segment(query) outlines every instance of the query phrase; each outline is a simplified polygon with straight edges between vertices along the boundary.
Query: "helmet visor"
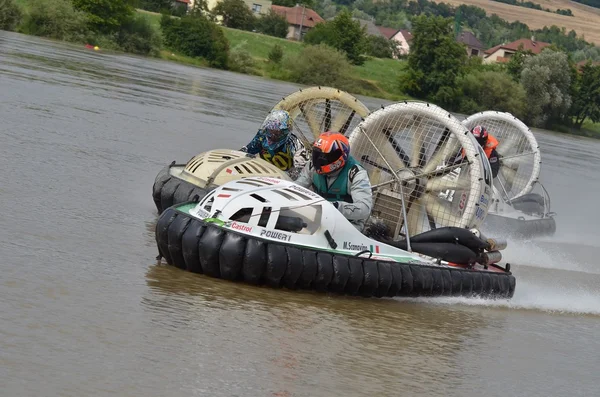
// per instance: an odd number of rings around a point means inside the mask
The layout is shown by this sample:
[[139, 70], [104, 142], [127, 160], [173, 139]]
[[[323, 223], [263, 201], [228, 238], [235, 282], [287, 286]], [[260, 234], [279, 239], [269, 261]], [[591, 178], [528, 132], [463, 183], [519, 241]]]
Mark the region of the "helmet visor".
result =
[[313, 148], [312, 155], [313, 164], [316, 170], [331, 164], [338, 160], [342, 156], [342, 152], [339, 148], [329, 153], [325, 153], [319, 148]]
[[265, 130], [264, 135], [266, 142], [266, 148], [272, 150], [278, 148], [286, 139], [289, 134], [289, 129], [273, 129], [271, 130]]

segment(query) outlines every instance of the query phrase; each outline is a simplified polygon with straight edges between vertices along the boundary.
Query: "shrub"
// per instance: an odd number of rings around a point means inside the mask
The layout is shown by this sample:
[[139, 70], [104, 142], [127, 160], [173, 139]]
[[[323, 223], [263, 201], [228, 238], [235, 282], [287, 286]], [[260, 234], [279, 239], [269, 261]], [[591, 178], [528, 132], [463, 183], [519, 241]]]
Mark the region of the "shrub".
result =
[[244, 73], [251, 73], [253, 69], [255, 64], [253, 59], [249, 52], [244, 48], [246, 41], [245, 41], [232, 48], [229, 55], [229, 59], [228, 63], [229, 69], [237, 72]]
[[115, 40], [121, 49], [128, 52], [145, 55], [157, 55], [160, 50], [161, 44], [161, 36], [157, 29], [153, 26], [145, 15], [138, 14], [123, 24], [120, 30], [115, 36]]
[[351, 67], [344, 53], [329, 46], [322, 44], [314, 46], [307, 46], [299, 53], [294, 56], [288, 58], [284, 61], [284, 65], [289, 73], [289, 78], [296, 83], [320, 85], [338, 87], [343, 89], [346, 86]]
[[117, 32], [120, 30], [121, 26], [131, 19], [134, 13], [134, 9], [131, 5], [132, 0], [71, 0], [74, 8], [87, 13], [88, 17], [88, 24], [93, 31], [99, 32], [105, 34]]
[[332, 20], [327, 22], [319, 23], [305, 35], [304, 40], [308, 45], [325, 44], [344, 52], [352, 63], [356, 65], [362, 65], [365, 59], [362, 55], [366, 48], [367, 39], [366, 28], [361, 26], [360, 22], [353, 20], [351, 13], [347, 10], [343, 10]]
[[288, 24], [286, 18], [276, 13], [271, 9], [269, 13], [259, 18], [256, 25], [259, 32], [269, 35], [277, 37], [286, 38], [288, 31]]
[[467, 114], [472, 114], [479, 111], [490, 110], [504, 111], [512, 114], [518, 118], [522, 118], [526, 107], [525, 92], [522, 86], [511, 78], [511, 76], [504, 72], [490, 71], [483, 71], [470, 74], [458, 79], [457, 85], [464, 95], [460, 98], [459, 108], [460, 112]]
[[377, 36], [369, 35], [368, 37], [367, 54], [377, 58], [392, 58], [393, 56], [395, 44], [390, 40], [385, 37], [381, 36]]
[[207, 59], [212, 67], [226, 68], [229, 54], [229, 44], [223, 33], [222, 29], [212, 22], [200, 15], [192, 15], [181, 18], [173, 18], [164, 14], [160, 21], [165, 44], [169, 48], [191, 57], [201, 57]]
[[0, 0], [0, 30], [8, 30], [10, 31], [15, 30], [16, 26], [20, 23], [23, 15], [21, 10], [19, 6], [12, 0]]
[[76, 11], [69, 0], [37, 0], [31, 3], [31, 7], [27, 15], [21, 28], [22, 32], [33, 35], [48, 37], [56, 39], [71, 41], [83, 41], [88, 34], [87, 25], [88, 20], [86, 14], [80, 11]]
[[256, 19], [254, 15], [243, 0], [223, 0], [218, 2], [212, 11], [212, 15], [222, 17], [223, 25], [233, 29], [252, 30], [256, 23]]
[[274, 62], [272, 63], [279, 64], [282, 60], [284, 55], [282, 46], [278, 44], [275, 44], [272, 48], [268, 55], [268, 57], [269, 61]]

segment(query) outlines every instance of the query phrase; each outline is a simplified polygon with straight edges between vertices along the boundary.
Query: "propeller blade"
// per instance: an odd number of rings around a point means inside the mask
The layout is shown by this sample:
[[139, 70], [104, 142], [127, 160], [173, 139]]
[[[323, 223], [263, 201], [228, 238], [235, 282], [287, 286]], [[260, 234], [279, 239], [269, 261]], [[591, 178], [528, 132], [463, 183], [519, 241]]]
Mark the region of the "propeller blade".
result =
[[321, 133], [318, 121], [316, 120], [316, 116], [314, 110], [315, 104], [312, 100], [311, 102], [300, 105], [300, 109], [313, 135], [315, 140]]
[[459, 141], [454, 136], [450, 135], [447, 140], [447, 141], [441, 144], [439, 149], [430, 158], [422, 169], [422, 173], [429, 173], [435, 170], [439, 166], [446, 161], [456, 156], [460, 155], [460, 148]]
[[414, 200], [407, 214], [408, 222], [408, 227], [409, 235], [412, 236], [419, 234], [425, 231], [424, 222], [423, 210], [423, 206], [420, 202], [420, 200]]
[[331, 121], [332, 117], [331, 112], [331, 103], [329, 99], [325, 99], [325, 110], [323, 118], [323, 131], [329, 131], [331, 126]]
[[451, 203], [436, 196], [430, 193], [425, 193], [420, 199], [427, 211], [435, 221], [438, 226], [454, 226], [461, 227], [461, 218], [453, 214], [451, 207]]
[[348, 107], [344, 106], [344, 109], [338, 111], [332, 123], [331, 129], [334, 131], [338, 131], [345, 135], [356, 113], [356, 112]]
[[517, 171], [520, 166], [529, 163], [533, 163], [535, 153], [531, 152], [532, 153], [525, 153], [521, 155], [513, 157], [500, 159], [503, 167], [510, 168]]
[[447, 176], [437, 177], [432, 178], [427, 181], [426, 190], [428, 192], [437, 193], [442, 192], [448, 190], [468, 190], [470, 187], [470, 181], [465, 178], [459, 178], [453, 179]]
[[425, 132], [423, 127], [420, 122], [415, 129], [413, 134], [412, 151], [410, 162], [410, 167], [422, 167], [425, 162], [425, 149], [424, 144]]
[[512, 136], [507, 136], [503, 139], [499, 140], [499, 143], [495, 150], [501, 155], [506, 156], [513, 154], [520, 153], [528, 149], [528, 144], [526, 145], [522, 144], [528, 142], [524, 139], [521, 139], [521, 137], [517, 137], [514, 135], [510, 135]]

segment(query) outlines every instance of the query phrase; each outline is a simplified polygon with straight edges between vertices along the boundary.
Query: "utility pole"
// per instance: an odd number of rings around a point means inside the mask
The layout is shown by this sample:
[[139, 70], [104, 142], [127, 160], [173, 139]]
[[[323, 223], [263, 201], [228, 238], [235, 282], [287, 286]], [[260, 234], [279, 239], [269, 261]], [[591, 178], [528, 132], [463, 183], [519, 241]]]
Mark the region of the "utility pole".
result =
[[300, 24], [299, 35], [299, 41], [302, 41], [302, 35], [303, 21], [305, 13], [305, 6], [303, 3], [303, 10]]

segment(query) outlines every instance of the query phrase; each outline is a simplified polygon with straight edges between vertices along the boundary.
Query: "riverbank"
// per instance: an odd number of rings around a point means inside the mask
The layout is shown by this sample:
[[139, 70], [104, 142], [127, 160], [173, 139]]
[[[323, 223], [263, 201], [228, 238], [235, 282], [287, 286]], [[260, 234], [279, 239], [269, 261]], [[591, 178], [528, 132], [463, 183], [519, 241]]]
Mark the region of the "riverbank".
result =
[[[406, 62], [392, 59], [382, 59], [369, 57], [362, 66], [352, 66], [349, 93], [380, 98], [394, 101], [408, 99], [411, 97], [399, 91], [398, 80]], [[283, 52], [283, 57], [296, 55], [304, 48], [301, 43], [258, 33], [222, 27], [221, 28], [230, 44], [230, 49], [244, 50], [248, 52], [254, 64], [248, 69], [248, 74], [274, 79], [281, 80], [282, 73], [268, 58], [268, 54], [276, 45], [280, 46]], [[207, 66], [206, 62], [185, 56], [169, 50], [162, 50], [160, 58], [190, 65]], [[155, 27], [160, 30], [160, 14], [137, 9], [139, 13], [144, 14]]]
[[[356, 95], [361, 95], [393, 101], [398, 101], [412, 98], [401, 91], [399, 82], [407, 69], [406, 60], [385, 59], [368, 57], [362, 66], [346, 64], [339, 67], [331, 66], [336, 54], [328, 54], [321, 55], [322, 62], [315, 62], [316, 53], [309, 55], [305, 52], [317, 47], [306, 47], [302, 43], [257, 33], [219, 26], [229, 46], [229, 61], [216, 66], [228, 68], [232, 71], [277, 80], [314, 85], [332, 85]], [[99, 46], [102, 51], [124, 51], [153, 56], [166, 60], [199, 67], [210, 67], [216, 65], [200, 57], [191, 57], [170, 49], [172, 40], [161, 27], [161, 14], [137, 9], [135, 14], [138, 25], [125, 32], [125, 41], [121, 34], [105, 35], [61, 35], [53, 38]], [[600, 124], [586, 123], [582, 130], [573, 130], [565, 126], [555, 126], [555, 130], [565, 133], [600, 138]], [[39, 23], [19, 25], [19, 31], [40, 36], [49, 36], [35, 28]], [[14, 0], [27, 13], [32, 10], [32, 0]], [[326, 74], [330, 71], [341, 71], [335, 77]], [[279, 50], [278, 58], [271, 56], [275, 49]], [[304, 78], [307, 76], [318, 76], [317, 80]], [[190, 40], [195, 40], [193, 35]]]

